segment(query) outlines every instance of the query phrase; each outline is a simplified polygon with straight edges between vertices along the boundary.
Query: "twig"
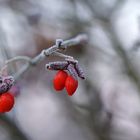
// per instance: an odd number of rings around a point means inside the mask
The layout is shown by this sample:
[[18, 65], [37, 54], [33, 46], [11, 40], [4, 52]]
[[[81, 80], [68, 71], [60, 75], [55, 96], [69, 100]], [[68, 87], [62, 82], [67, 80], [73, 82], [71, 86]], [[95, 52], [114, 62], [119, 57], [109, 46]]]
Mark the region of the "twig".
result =
[[6, 61], [6, 65], [14, 61], [18, 61], [23, 60], [23, 61], [30, 62], [31, 58], [30, 60], [30, 57], [24, 56], [17, 56], [13, 58]]
[[51, 54], [57, 56], [67, 59], [73, 59], [71, 60], [75, 59], [71, 56], [66, 55], [58, 52], [55, 52]]
[[87, 35], [83, 34], [81, 34], [79, 35], [74, 38], [64, 41], [62, 39], [58, 39], [56, 40], [56, 44], [47, 49], [42, 50], [42, 52], [33, 58], [28, 57], [24, 56], [18, 56], [13, 58], [9, 60], [8, 60], [6, 64], [8, 64], [14, 61], [23, 60], [27, 61], [28, 63], [24, 65], [23, 66], [16, 74], [14, 74], [15, 81], [16, 80], [26, 72], [31, 66], [35, 66], [47, 57], [51, 55], [54, 55], [65, 58], [66, 59], [75, 59], [71, 56], [65, 55], [57, 51], [61, 51], [68, 48], [68, 47], [79, 44], [86, 42], [87, 42]]

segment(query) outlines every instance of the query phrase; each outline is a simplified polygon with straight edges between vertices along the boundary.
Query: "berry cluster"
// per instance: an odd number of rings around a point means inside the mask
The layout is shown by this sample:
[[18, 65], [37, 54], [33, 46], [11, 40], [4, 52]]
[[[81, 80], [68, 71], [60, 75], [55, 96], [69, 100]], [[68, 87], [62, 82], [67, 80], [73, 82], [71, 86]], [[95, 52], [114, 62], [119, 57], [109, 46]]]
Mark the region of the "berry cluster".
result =
[[[82, 78], [80, 79], [85, 79], [84, 73], [82, 69], [79, 65], [77, 61], [75, 60], [69, 60], [65, 61], [62, 62], [60, 61], [55, 62], [51, 62], [48, 64], [46, 64], [46, 68], [50, 70], [58, 70], [58, 71], [55, 76], [53, 81], [54, 89], [58, 91], [60, 91], [64, 89], [65, 88], [69, 96], [72, 96], [75, 92], [78, 86], [78, 77]], [[69, 73], [69, 74], [66, 72], [67, 70]]]
[[66, 90], [69, 96], [72, 96], [76, 90], [78, 86], [78, 81], [75, 79], [70, 75], [68, 75], [66, 71], [60, 70], [59, 70], [55, 76], [53, 82], [53, 83], [55, 90], [60, 91], [64, 89], [65, 87], [66, 89]]
[[9, 111], [13, 108], [14, 104], [15, 100], [14, 102], [14, 97], [10, 91], [9, 90], [12, 86], [14, 82], [14, 80], [12, 76], [8, 76], [4, 77], [0, 77], [0, 113], [4, 113]]

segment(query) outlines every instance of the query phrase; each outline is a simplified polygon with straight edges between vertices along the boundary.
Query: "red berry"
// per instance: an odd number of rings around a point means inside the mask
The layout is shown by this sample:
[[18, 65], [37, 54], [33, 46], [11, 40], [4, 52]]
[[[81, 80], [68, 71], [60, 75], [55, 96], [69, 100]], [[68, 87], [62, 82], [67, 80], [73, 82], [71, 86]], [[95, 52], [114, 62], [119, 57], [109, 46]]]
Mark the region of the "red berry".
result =
[[75, 79], [70, 75], [71, 76], [68, 76], [65, 83], [65, 87], [67, 92], [69, 96], [72, 96], [76, 90], [78, 86], [78, 81]]
[[1, 95], [0, 96], [0, 113], [2, 113], [10, 111], [14, 105], [14, 96], [11, 94], [7, 92], [8, 93], [5, 93]]
[[60, 72], [59, 70], [54, 78], [53, 83], [55, 90], [59, 91], [64, 89], [65, 85], [65, 82], [68, 75], [67, 72], [60, 70]]

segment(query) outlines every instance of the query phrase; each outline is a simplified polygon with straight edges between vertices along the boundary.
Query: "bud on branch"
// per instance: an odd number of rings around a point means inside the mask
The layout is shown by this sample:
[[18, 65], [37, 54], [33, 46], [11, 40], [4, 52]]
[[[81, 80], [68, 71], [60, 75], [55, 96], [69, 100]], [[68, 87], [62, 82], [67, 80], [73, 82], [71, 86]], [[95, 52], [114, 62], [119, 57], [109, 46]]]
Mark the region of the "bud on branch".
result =
[[0, 94], [2, 94], [6, 92], [13, 86], [14, 82], [14, 78], [11, 76], [7, 76], [5, 77], [0, 77]]

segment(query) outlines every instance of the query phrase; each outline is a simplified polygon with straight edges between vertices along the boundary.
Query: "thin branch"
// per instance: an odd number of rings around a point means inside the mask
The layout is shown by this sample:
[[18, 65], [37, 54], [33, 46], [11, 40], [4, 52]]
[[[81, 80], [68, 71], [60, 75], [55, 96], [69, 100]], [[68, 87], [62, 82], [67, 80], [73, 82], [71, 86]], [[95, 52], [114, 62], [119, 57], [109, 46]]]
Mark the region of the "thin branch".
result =
[[24, 60], [22, 61], [30, 62], [31, 58], [30, 60], [30, 57], [24, 56], [17, 56], [13, 58], [6, 61], [6, 65], [7, 65], [12, 62], [17, 61]]
[[54, 52], [52, 55], [61, 57], [67, 59], [75, 59], [71, 56], [70, 56], [63, 54], [59, 52]]
[[56, 55], [60, 57], [62, 57], [66, 59], [73, 59], [73, 57], [66, 55], [63, 54], [57, 51], [61, 51], [68, 48], [68, 47], [79, 44], [87, 42], [88, 36], [84, 34], [81, 34], [79, 35], [74, 38], [64, 41], [62, 39], [58, 39], [56, 40], [56, 44], [47, 49], [42, 50], [40, 54], [39, 54], [33, 58], [28, 57], [24, 56], [18, 56], [7, 61], [7, 65], [8, 64], [11, 62], [20, 60], [24, 60], [28, 62], [27, 64], [23, 65], [23, 66], [14, 76], [15, 80], [16, 80], [26, 72], [31, 66], [35, 66], [47, 57], [51, 55]]

